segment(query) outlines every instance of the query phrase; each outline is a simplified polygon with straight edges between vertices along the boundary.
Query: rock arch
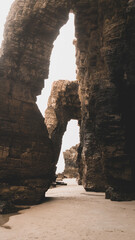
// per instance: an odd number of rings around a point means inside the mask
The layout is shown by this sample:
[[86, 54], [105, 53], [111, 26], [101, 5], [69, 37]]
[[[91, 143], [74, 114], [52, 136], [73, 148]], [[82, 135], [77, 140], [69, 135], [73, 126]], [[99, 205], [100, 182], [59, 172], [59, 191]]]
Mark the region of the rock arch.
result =
[[[49, 139], [46, 127], [40, 114], [35, 104], [36, 97], [40, 92], [43, 86], [43, 81], [48, 75], [49, 60], [53, 43], [58, 33], [60, 28], [67, 20], [70, 9], [74, 10], [76, 17], [75, 24], [77, 41], [76, 45], [77, 51], [77, 56], [79, 91], [79, 95], [81, 103], [81, 146], [79, 153], [82, 160], [82, 167], [83, 185], [87, 190], [91, 190], [95, 183], [95, 176], [103, 169], [107, 182], [107, 186], [112, 186], [108, 196], [113, 200], [134, 199], [135, 195], [134, 187], [135, 183], [135, 107], [135, 66], [134, 68], [135, 56], [134, 52], [135, 46], [135, 42], [134, 38], [135, 32], [134, 26], [135, 20], [135, 5], [134, 0], [99, 0], [91, 1], [87, 0], [83, 1], [79, 0], [39, 0], [31, 0], [23, 1], [16, 0], [13, 4], [6, 23], [4, 36], [4, 40], [1, 51], [0, 64], [0, 179], [0, 193], [1, 199], [7, 199], [12, 194], [14, 202], [40, 202], [50, 183], [55, 170], [53, 159], [52, 143]], [[98, 177], [98, 182], [102, 179]]]
[[55, 81], [52, 86], [51, 94], [48, 101], [48, 106], [45, 112], [45, 122], [48, 130], [49, 136], [51, 139], [53, 143], [55, 152], [55, 162], [57, 163], [61, 147], [62, 142], [62, 138], [66, 130], [67, 124], [71, 119], [76, 119], [79, 123], [81, 119], [81, 106], [78, 93], [78, 88], [79, 86], [77, 81], [58, 80], [60, 81]]

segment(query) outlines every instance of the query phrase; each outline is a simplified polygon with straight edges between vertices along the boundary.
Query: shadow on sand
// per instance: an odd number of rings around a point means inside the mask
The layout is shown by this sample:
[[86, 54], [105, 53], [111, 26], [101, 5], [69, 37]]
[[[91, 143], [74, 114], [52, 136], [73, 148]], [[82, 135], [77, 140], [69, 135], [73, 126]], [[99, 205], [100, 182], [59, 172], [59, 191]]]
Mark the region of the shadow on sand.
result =
[[[32, 206], [34, 206], [32, 205], [30, 206], [25, 206], [21, 207], [23, 206], [18, 207], [18, 210], [17, 212], [9, 214], [0, 214], [0, 227], [3, 227], [7, 229], [11, 229], [11, 228], [7, 226], [3, 226], [4, 224], [8, 222], [10, 217], [20, 214], [22, 213], [18, 212], [18, 211], [28, 209]], [[57, 198], [51, 197], [45, 197], [44, 201], [40, 204], [45, 203], [47, 203], [51, 201], [53, 201]]]
[[[0, 214], [0, 227], [1, 227], [6, 223], [8, 222], [10, 217], [16, 215], [20, 214], [18, 213], [14, 213], [10, 214]], [[7, 228], [6, 226], [5, 228]]]

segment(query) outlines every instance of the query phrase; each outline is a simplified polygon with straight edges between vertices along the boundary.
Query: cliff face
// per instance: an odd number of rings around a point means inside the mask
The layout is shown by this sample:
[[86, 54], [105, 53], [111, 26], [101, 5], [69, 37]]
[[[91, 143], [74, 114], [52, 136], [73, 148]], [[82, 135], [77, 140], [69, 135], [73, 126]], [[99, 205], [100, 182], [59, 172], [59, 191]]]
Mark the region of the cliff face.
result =
[[39, 95], [43, 87], [44, 79], [48, 77], [49, 62], [51, 51], [53, 46], [53, 42], [58, 34], [60, 28], [67, 20], [69, 11], [68, 6], [64, 1], [57, 2], [55, 5], [53, 1], [36, 1], [30, 0], [22, 1], [16, 0], [13, 4], [7, 19], [4, 35], [4, 40], [1, 51], [0, 64], [0, 200], [12, 199], [12, 202], [19, 204], [28, 204], [40, 202], [44, 197], [44, 193], [49, 187], [53, 179], [55, 172], [55, 168], [53, 145], [50, 139], [43, 119], [36, 105], [36, 96]]
[[80, 89], [79, 92], [81, 103], [83, 120], [81, 122], [81, 159], [83, 168], [82, 172], [83, 184], [87, 190], [96, 189], [96, 182], [101, 183], [101, 191], [107, 179], [107, 184], [113, 187], [110, 197], [113, 200], [126, 198], [126, 194], [132, 198], [134, 194], [135, 172], [135, 160], [134, 144], [135, 128], [134, 124], [135, 116], [135, 83], [134, 78], [135, 74], [134, 61], [135, 56], [134, 52], [135, 42], [133, 25], [135, 21], [135, 1], [128, 1], [124, 0], [116, 1], [96, 0], [98, 1], [86, 1], [81, 9], [83, 3], [77, 4], [76, 21], [77, 53], [78, 77]]
[[66, 130], [67, 124], [71, 119], [75, 119], [80, 120], [81, 118], [81, 113], [80, 102], [78, 92], [78, 82], [76, 81], [58, 80], [60, 81], [55, 81], [52, 86], [51, 94], [49, 98], [48, 105], [48, 106], [45, 112], [45, 122], [48, 130], [49, 136], [53, 143], [55, 154], [55, 163], [57, 163], [61, 147], [62, 142], [62, 138]]
[[[79, 152], [82, 180], [84, 186], [86, 190], [102, 190], [111, 186], [107, 192], [107, 197], [116, 200], [131, 199], [135, 198], [135, 124], [135, 69], [134, 65], [135, 59], [135, 0], [129, 0], [61, 0], [63, 1], [55, 0], [24, 0], [21, 1], [17, 0], [13, 4], [6, 23], [4, 36], [4, 40], [1, 51], [0, 64], [0, 182], [0, 195], [1, 199], [5, 199], [10, 198], [11, 194], [14, 202], [23, 203], [39, 202], [43, 197], [53, 178], [57, 156], [59, 151], [59, 146], [53, 150], [54, 140], [50, 141], [43, 119], [36, 106], [36, 96], [40, 94], [44, 80], [48, 76], [49, 62], [51, 51], [53, 47], [53, 43], [58, 33], [60, 28], [67, 20], [70, 9], [74, 10], [76, 21], [75, 19], [76, 36], [77, 40], [76, 47], [77, 51], [76, 53], [78, 70], [77, 79], [79, 83], [79, 96], [81, 104], [81, 121], [80, 132], [81, 136]], [[69, 107], [72, 108], [72, 102]], [[54, 137], [51, 139], [58, 139]]]
[[65, 162], [65, 166], [64, 175], [65, 176], [68, 178], [77, 178], [79, 177], [78, 170], [77, 162], [78, 150], [79, 145], [77, 143], [77, 145], [72, 147], [68, 150], [67, 150], [64, 152], [63, 153], [64, 158]]

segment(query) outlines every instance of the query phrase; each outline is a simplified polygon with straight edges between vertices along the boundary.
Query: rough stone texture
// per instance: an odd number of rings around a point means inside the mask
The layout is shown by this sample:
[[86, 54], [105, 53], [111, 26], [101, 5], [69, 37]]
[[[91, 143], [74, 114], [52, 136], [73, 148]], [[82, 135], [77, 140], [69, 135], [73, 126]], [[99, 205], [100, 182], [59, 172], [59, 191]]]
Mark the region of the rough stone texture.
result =
[[[131, 199], [135, 197], [135, 139], [135, 86], [135, 68], [134, 64], [135, 54], [135, 31], [134, 27], [135, 19], [135, 1], [119, 0], [111, 1], [99, 0], [93, 1], [86, 1], [77, 5], [76, 20], [77, 54], [78, 76], [80, 90], [79, 90], [81, 102], [83, 120], [81, 122], [81, 161], [83, 166], [82, 177], [84, 186], [87, 190], [104, 190], [104, 184], [111, 186], [113, 190], [110, 198], [113, 199], [113, 192], [116, 197], [115, 192], [119, 192], [119, 199], [124, 200], [123, 193], [131, 197]], [[101, 184], [99, 189], [97, 189], [97, 183]]]
[[[36, 106], [36, 96], [40, 94], [44, 80], [48, 76], [49, 62], [51, 51], [53, 47], [53, 42], [58, 34], [60, 27], [67, 21], [70, 8], [74, 11], [76, 18], [75, 22], [77, 43], [76, 42], [77, 53], [76, 53], [78, 69], [77, 79], [79, 83], [79, 95], [81, 103], [81, 122], [80, 131], [81, 137], [79, 151], [82, 181], [86, 190], [103, 190], [108, 187], [111, 199], [116, 200], [119, 193], [118, 200], [135, 198], [135, 102], [135, 0], [39, 0], [16, 0], [13, 4], [6, 23], [4, 37], [4, 41], [2, 45], [0, 61], [0, 183], [0, 195], [1, 199], [9, 199], [11, 195], [13, 201], [19, 203], [24, 203], [39, 202], [44, 196], [44, 192], [48, 187], [54, 175], [56, 161], [59, 151], [60, 144], [56, 145], [54, 151], [55, 156], [53, 156], [53, 146], [51, 141], [48, 137], [47, 130], [42, 117]], [[54, 131], [53, 144], [56, 140]], [[60, 127], [60, 136], [62, 132]]]
[[79, 120], [81, 119], [81, 115], [80, 102], [78, 92], [78, 82], [76, 81], [58, 80], [60, 81], [55, 81], [52, 86], [51, 95], [50, 95], [47, 108], [45, 112], [45, 122], [48, 130], [49, 136], [51, 139], [53, 143], [55, 152], [55, 162], [57, 163], [61, 147], [62, 142], [62, 138], [66, 130], [67, 124], [71, 119], [75, 119]]
[[16, 0], [13, 4], [6, 23], [4, 35], [4, 41], [2, 45], [0, 63], [0, 200], [11, 199], [13, 203], [22, 204], [31, 204], [40, 202], [44, 197], [44, 193], [49, 187], [53, 179], [55, 172], [55, 167], [53, 147], [51, 140], [49, 139], [47, 130], [42, 117], [36, 105], [36, 96], [39, 95], [43, 86], [44, 80], [48, 76], [49, 60], [54, 41], [59, 32], [60, 27], [67, 21], [69, 12], [68, 5], [65, 1], [46, 1]]
[[76, 144], [78, 145], [72, 147], [68, 150], [67, 150], [64, 152], [63, 153], [65, 164], [64, 176], [66, 176], [68, 178], [77, 178], [77, 180], [79, 176], [78, 171], [77, 161], [78, 151], [79, 144]]

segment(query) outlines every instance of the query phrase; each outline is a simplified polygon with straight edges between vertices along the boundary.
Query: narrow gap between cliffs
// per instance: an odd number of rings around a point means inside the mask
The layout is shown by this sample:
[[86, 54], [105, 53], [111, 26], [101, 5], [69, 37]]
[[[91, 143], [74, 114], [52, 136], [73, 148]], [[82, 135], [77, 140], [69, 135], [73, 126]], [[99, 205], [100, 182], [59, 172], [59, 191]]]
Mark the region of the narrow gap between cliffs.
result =
[[71, 81], [76, 80], [76, 62], [75, 51], [75, 47], [73, 43], [75, 38], [74, 13], [70, 13], [68, 22], [60, 29], [60, 33], [55, 41], [50, 60], [49, 77], [44, 82], [44, 86], [45, 86], [42, 90], [41, 95], [37, 96], [37, 104], [39, 109], [43, 116], [44, 118], [45, 112], [46, 107], [47, 109], [47, 104], [49, 96], [50, 96], [52, 83], [57, 80], [67, 80]]
[[[50, 78], [46, 79], [44, 84], [45, 86], [42, 90], [41, 96], [37, 96], [37, 104], [39, 109], [44, 117], [45, 111], [47, 107], [48, 98], [49, 98], [51, 92], [51, 88], [53, 81], [60, 80], [60, 79], [65, 80], [72, 80], [70, 81], [76, 80], [76, 67], [75, 48], [74, 44], [75, 36], [74, 15], [73, 13], [70, 13], [68, 22], [60, 29], [60, 33], [55, 42], [54, 43], [54, 48], [53, 48], [50, 60], [49, 77]], [[63, 172], [65, 164], [64, 161], [63, 155], [63, 151], [64, 151], [79, 143], [79, 127], [77, 123], [77, 120], [72, 120], [68, 123], [67, 130], [63, 137], [61, 151], [57, 166], [57, 173], [59, 173]]]
[[76, 120], [70, 120], [68, 123], [66, 131], [63, 136], [62, 143], [61, 151], [60, 153], [59, 160], [58, 160], [56, 173], [58, 174], [59, 173], [63, 173], [65, 168], [65, 163], [63, 155], [63, 152], [70, 149], [72, 147], [78, 144], [79, 144], [80, 141], [79, 136], [79, 130], [78, 121]]

